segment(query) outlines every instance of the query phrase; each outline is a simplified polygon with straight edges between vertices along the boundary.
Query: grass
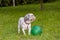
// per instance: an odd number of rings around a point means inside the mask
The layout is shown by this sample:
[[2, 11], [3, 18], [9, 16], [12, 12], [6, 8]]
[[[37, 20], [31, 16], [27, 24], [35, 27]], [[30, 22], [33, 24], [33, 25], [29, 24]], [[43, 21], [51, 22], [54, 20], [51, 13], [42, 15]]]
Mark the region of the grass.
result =
[[[56, 2], [52, 3], [48, 3], [44, 4], [45, 6], [45, 10], [43, 11], [40, 10], [40, 5], [39, 4], [35, 4], [23, 5], [18, 6], [14, 7], [4, 7], [0, 8], [0, 40], [60, 40], [60, 2]], [[17, 25], [18, 19], [22, 16], [23, 16], [28, 13], [30, 12], [35, 13], [33, 14], [37, 17], [36, 18], [35, 22], [32, 23], [32, 26], [37, 25], [41, 26], [43, 31], [41, 35], [42, 36], [32, 36], [34, 35], [27, 36], [29, 35], [24, 36], [22, 33], [18, 34], [17, 33]]]

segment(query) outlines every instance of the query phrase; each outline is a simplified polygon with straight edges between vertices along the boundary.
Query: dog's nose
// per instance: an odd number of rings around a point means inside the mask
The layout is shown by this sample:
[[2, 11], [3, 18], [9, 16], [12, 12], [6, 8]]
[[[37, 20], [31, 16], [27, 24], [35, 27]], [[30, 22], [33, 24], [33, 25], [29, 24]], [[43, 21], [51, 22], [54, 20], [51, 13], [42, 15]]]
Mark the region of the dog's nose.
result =
[[31, 21], [33, 20], [32, 18]]

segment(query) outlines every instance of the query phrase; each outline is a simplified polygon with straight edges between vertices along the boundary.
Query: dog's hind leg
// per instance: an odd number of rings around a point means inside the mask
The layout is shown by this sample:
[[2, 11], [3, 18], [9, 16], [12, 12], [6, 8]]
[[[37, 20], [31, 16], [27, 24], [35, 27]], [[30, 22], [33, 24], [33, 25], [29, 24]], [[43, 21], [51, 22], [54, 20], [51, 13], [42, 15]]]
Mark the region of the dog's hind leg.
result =
[[20, 33], [20, 21], [18, 21], [18, 33]]

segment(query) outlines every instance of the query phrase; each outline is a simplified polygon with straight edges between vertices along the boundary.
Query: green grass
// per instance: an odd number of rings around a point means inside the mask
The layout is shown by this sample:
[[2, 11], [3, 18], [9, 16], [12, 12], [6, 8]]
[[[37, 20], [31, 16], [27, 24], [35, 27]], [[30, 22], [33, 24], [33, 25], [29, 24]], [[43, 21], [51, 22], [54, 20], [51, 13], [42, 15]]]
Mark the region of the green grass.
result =
[[[0, 8], [0, 40], [60, 40], [60, 2], [55, 2], [53, 3], [48, 3], [44, 4], [45, 6], [45, 10], [43, 11], [40, 10], [40, 4], [36, 4], [22, 5], [14, 7], [4, 7]], [[43, 31], [41, 35], [42, 36], [32, 36], [34, 35], [27, 36], [29, 35], [24, 36], [22, 33], [22, 31], [19, 35], [17, 32], [17, 27], [18, 19], [23, 16], [27, 13], [29, 13], [30, 12], [35, 13], [33, 14], [37, 17], [36, 18], [35, 22], [32, 23], [32, 26], [37, 25], [41, 26]]]

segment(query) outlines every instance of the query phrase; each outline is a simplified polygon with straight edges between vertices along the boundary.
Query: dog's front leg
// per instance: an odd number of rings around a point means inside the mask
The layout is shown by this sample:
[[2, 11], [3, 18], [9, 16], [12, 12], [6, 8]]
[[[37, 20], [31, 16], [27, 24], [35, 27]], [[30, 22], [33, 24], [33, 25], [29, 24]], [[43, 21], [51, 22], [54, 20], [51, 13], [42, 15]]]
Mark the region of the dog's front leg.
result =
[[31, 33], [31, 28], [29, 28], [28, 33], [29, 36]]
[[31, 33], [31, 24], [29, 24], [28, 31], [28, 35], [32, 34]]
[[23, 34], [26, 35], [25, 31], [26, 30], [22, 29]]

